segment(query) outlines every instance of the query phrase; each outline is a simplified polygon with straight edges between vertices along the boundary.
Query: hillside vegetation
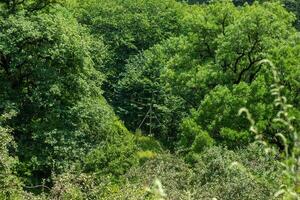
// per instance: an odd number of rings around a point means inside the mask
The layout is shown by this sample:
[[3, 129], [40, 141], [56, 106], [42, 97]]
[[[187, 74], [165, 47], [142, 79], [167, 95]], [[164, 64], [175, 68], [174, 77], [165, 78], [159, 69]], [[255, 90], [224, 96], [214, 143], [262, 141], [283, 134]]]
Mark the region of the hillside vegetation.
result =
[[234, 0], [194, 0], [188, 1], [162, 0], [4, 0], [0, 2], [0, 200], [199, 200], [233, 200], [300, 199], [300, 4], [299, 0], [262, 0], [258, 1]]

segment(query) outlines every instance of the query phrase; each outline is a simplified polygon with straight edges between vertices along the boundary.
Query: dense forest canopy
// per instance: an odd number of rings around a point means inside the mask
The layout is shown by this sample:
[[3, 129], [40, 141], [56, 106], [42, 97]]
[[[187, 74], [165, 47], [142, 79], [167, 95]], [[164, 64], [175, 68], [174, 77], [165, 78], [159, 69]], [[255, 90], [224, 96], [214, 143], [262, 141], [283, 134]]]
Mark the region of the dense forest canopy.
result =
[[194, 0], [188, 1], [160, 0], [0, 0], [0, 199], [8, 200], [85, 199], [226, 199], [300, 199], [300, 41], [300, 0], [249, 1], [243, 0]]

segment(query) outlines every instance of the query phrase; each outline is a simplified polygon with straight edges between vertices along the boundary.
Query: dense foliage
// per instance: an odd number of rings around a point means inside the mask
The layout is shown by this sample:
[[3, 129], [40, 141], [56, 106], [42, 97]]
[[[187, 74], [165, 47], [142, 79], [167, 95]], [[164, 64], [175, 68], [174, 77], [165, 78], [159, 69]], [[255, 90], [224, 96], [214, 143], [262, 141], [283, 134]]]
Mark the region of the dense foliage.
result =
[[299, 0], [249, 1], [241, 0], [187, 1], [165, 0], [4, 0], [0, 4], [0, 199], [41, 199], [79, 200], [84, 199], [240, 199], [300, 199], [300, 144], [299, 140], [300, 118], [300, 65]]

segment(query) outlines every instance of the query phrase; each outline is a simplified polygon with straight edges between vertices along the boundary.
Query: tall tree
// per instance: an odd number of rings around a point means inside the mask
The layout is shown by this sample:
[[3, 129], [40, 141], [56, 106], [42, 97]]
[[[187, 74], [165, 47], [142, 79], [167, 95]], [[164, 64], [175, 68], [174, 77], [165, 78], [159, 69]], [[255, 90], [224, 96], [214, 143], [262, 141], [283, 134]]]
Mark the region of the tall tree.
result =
[[163, 40], [179, 33], [182, 26], [181, 19], [183, 6], [172, 0], [163, 1], [155, 0], [124, 0], [126, 1], [116, 0], [109, 1], [103, 0], [99, 1], [89, 0], [79, 4], [74, 3], [70, 3], [77, 14], [78, 20], [81, 24], [86, 25], [97, 38], [103, 38], [103, 42], [108, 46], [111, 57], [110, 61], [103, 68], [103, 72], [107, 75], [107, 80], [104, 84], [103, 88], [106, 96], [112, 105], [116, 100], [115, 87], [113, 86], [117, 83], [120, 73], [124, 72], [124, 67], [129, 57], [135, 55], [144, 50]]
[[[272, 50], [277, 48], [279, 44], [287, 41], [290, 36], [294, 35], [295, 31], [292, 25], [294, 18], [278, 3], [253, 4], [238, 9], [231, 2], [218, 2], [203, 6], [192, 6], [183, 19], [185, 27], [182, 36], [171, 38], [145, 51], [141, 55], [130, 59], [122, 79], [117, 86], [119, 92], [123, 99], [118, 106], [121, 118], [125, 120], [125, 124], [132, 129], [140, 127], [145, 133], [149, 133], [149, 126], [150, 120], [148, 115], [147, 122], [140, 126], [151, 104], [156, 116], [152, 116], [151, 126], [156, 128], [154, 133], [165, 142], [167, 138], [173, 138], [173, 142], [179, 138], [179, 124], [183, 117], [189, 115], [189, 110], [193, 109], [197, 114], [192, 114], [193, 118], [203, 132], [207, 131], [213, 138], [222, 142], [228, 140], [228, 146], [234, 146], [240, 132], [245, 132], [245, 141], [249, 141], [246, 132], [248, 128], [245, 120], [234, 117], [239, 107], [248, 105], [255, 102], [261, 102], [259, 106], [251, 108], [257, 115], [263, 128], [267, 128], [272, 115], [268, 106], [272, 102], [267, 88], [271, 83], [268, 77], [268, 70], [258, 65], [259, 61], [272, 55]], [[164, 121], [162, 127], [158, 121]], [[236, 141], [232, 140], [236, 136]]]
[[[26, 177], [30, 177], [32, 183], [39, 182], [50, 177], [52, 173], [63, 171], [75, 162], [83, 160], [87, 153], [97, 147], [115, 143], [117, 150], [118, 142], [112, 139], [118, 136], [122, 143], [121, 137], [127, 137], [128, 132], [119, 121], [102, 95], [101, 86], [104, 76], [96, 69], [102, 65], [102, 61], [107, 54], [105, 45], [100, 40], [96, 40], [88, 34], [85, 28], [79, 25], [71, 13], [61, 6], [55, 6], [50, 9], [43, 10], [33, 13], [20, 9], [16, 13], [7, 15], [3, 14], [0, 19], [0, 83], [0, 109], [5, 110], [7, 106], [13, 106], [19, 112], [16, 116], [7, 122], [13, 129], [13, 134], [18, 145], [18, 155], [20, 160], [19, 173]], [[106, 162], [110, 161], [109, 157]]]

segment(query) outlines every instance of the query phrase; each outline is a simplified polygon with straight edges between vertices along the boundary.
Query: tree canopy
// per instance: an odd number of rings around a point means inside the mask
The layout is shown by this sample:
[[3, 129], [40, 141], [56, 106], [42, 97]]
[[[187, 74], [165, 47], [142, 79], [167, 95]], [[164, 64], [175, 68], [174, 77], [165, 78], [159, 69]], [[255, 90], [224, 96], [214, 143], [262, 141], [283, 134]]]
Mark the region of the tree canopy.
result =
[[17, 200], [80, 199], [146, 199], [150, 200], [163, 199], [299, 199], [300, 166], [299, 168], [300, 144], [299, 138], [300, 118], [300, 66], [299, 1], [293, 0], [256, 1], [234, 0], [181, 1], [177, 0], [85, 0], [6, 0], [0, 2], [0, 199]]

